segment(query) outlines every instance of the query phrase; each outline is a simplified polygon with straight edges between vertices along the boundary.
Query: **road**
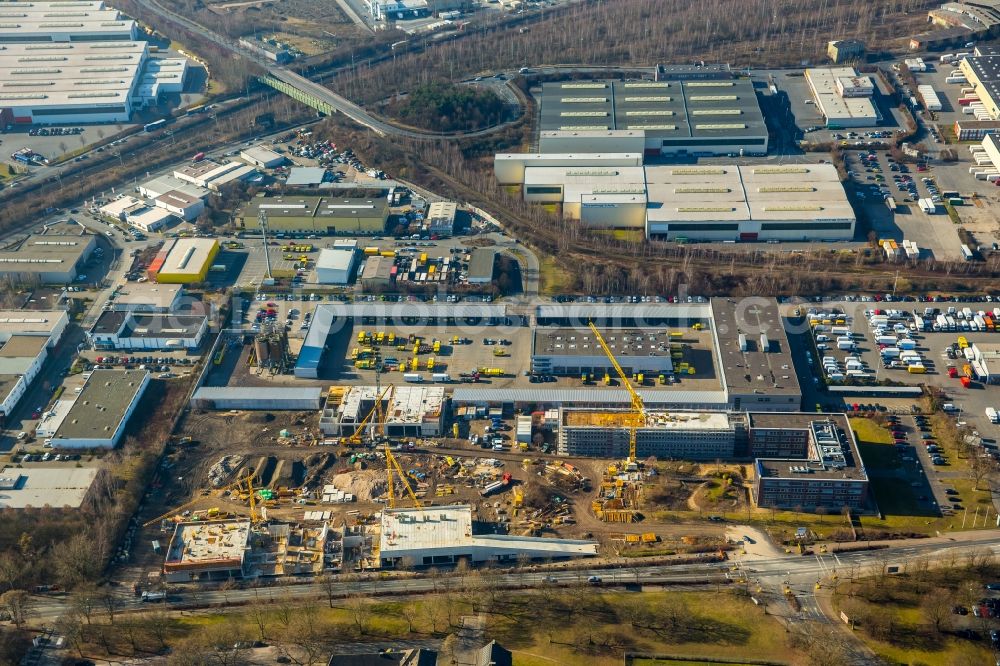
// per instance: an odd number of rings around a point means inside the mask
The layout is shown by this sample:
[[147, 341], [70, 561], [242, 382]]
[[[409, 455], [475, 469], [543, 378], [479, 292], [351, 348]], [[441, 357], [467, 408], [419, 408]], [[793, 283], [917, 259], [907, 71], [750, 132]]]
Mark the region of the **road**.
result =
[[[784, 584], [802, 598], [807, 617], [823, 619], [812, 598], [815, 581], [852, 569], [860, 575], [865, 574], [865, 568], [885, 563], [902, 566], [919, 555], [932, 562], [946, 562], [985, 547], [995, 554], [1000, 552], [995, 530], [957, 535], [953, 541], [941, 538], [905, 542], [889, 549], [808, 556], [789, 555], [722, 563], [689, 564], [672, 566], [656, 565], [569, 569], [570, 565], [503, 572], [497, 571], [491, 578], [491, 585], [512, 589], [586, 584], [590, 576], [600, 577], [602, 587], [632, 584], [651, 585], [667, 583], [689, 584], [726, 582], [736, 572], [765, 587], [776, 588]], [[334, 595], [396, 596], [402, 594], [434, 593], [461, 586], [465, 580], [460, 576], [428, 577], [419, 575], [411, 578], [337, 580], [328, 588], [320, 583], [273, 587], [224, 590], [198, 590], [185, 592], [166, 607], [178, 610], [201, 607], [221, 607], [245, 604], [261, 597], [271, 598], [288, 595], [294, 599], [305, 600]], [[59, 596], [33, 595], [31, 605], [32, 617], [46, 621], [55, 619], [68, 609], [68, 599]], [[121, 611], [137, 610], [150, 607], [134, 596], [125, 586], [115, 587]]]
[[171, 11], [155, 0], [148, 0], [146, 7], [166, 21], [175, 23], [226, 50], [253, 62], [265, 70], [269, 75], [329, 104], [332, 108], [358, 123], [382, 135], [421, 140], [459, 139], [483, 136], [499, 131], [517, 120], [513, 118], [488, 128], [469, 132], [441, 133], [427, 132], [395, 125], [368, 112], [363, 108], [329, 89], [306, 78], [287, 68], [274, 66], [272, 62], [259, 55], [181, 15]]

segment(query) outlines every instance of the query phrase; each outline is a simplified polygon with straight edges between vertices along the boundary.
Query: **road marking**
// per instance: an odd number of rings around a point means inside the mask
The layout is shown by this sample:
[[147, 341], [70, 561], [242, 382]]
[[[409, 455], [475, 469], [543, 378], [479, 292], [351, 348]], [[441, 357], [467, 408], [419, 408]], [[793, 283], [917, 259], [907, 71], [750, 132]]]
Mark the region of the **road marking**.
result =
[[820, 555], [816, 554], [815, 557], [822, 571], [825, 572], [827, 571], [827, 567], [823, 559]]
[[836, 553], [832, 553], [832, 555], [834, 559], [838, 566], [842, 564], [839, 558]]

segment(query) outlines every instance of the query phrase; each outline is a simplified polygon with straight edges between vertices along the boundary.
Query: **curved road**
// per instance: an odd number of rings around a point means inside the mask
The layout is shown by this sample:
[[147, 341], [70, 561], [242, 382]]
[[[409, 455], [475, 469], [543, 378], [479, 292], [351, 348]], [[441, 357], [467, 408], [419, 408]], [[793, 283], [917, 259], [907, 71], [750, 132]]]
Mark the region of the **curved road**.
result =
[[397, 126], [368, 112], [363, 108], [329, 89], [306, 78], [287, 68], [274, 66], [271, 61], [210, 30], [191, 20], [168, 9], [155, 0], [147, 0], [145, 6], [166, 21], [178, 24], [216, 45], [253, 62], [265, 70], [271, 76], [329, 104], [332, 108], [358, 123], [384, 136], [389, 135], [419, 140], [454, 140], [489, 135], [519, 120], [520, 114], [515, 118], [484, 129], [469, 132], [441, 133], [428, 132]]

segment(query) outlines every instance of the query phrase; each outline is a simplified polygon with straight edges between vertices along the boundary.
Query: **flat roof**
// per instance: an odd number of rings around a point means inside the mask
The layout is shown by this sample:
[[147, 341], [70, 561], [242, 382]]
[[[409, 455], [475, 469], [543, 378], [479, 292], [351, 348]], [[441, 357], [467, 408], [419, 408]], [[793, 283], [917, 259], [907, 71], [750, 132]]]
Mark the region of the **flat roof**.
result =
[[810, 86], [817, 105], [828, 122], [835, 123], [839, 120], [851, 120], [855, 119], [868, 120], [873, 124], [878, 120], [879, 116], [872, 101], [869, 97], [842, 97], [838, 91], [837, 80], [847, 78], [859, 78], [855, 69], [848, 67], [839, 67], [835, 68], [814, 68], [805, 70], [805, 77]]
[[[660, 430], [733, 430], [733, 425], [727, 412], [673, 412], [653, 410], [647, 410], [647, 422], [641, 429]], [[604, 410], [572, 409], [564, 409], [562, 413], [562, 425], [570, 427], [586, 427], [605, 428], [609, 427], [607, 417], [608, 411]], [[626, 415], [632, 412], [622, 410], [619, 414]]]
[[970, 56], [964, 59], [963, 68], [969, 68], [981, 88], [996, 101], [1000, 101], [1000, 54], [996, 55]]
[[[793, 395], [801, 393], [785, 330], [776, 300], [772, 298], [762, 299], [746, 308], [734, 299], [720, 297], [711, 299], [712, 309], [722, 376], [729, 391]], [[766, 335], [769, 349], [762, 349], [761, 335]], [[740, 339], [741, 335], [745, 337], [745, 350], [741, 350]]]
[[868, 477], [849, 421], [845, 414], [824, 414], [784, 413], [792, 427], [804, 427], [810, 429], [810, 442], [808, 459], [787, 459], [757, 458], [755, 465], [761, 478], [780, 478], [798, 480], [821, 479], [867, 481]]
[[117, 334], [124, 338], [193, 338], [201, 329], [206, 319], [205, 315], [182, 315], [113, 310], [103, 311], [91, 329], [91, 334]]
[[202, 200], [200, 196], [194, 196], [181, 190], [172, 190], [156, 197], [156, 201], [172, 206], [183, 208], [189, 207]]
[[454, 220], [457, 213], [457, 203], [446, 201], [436, 201], [430, 203], [428, 208], [427, 219], [431, 220], [436, 219], [447, 219]]
[[362, 272], [361, 279], [366, 280], [380, 279], [387, 280], [391, 278], [391, 270], [394, 264], [391, 258], [379, 256], [371, 256], [366, 261]]
[[286, 186], [302, 186], [319, 185], [323, 183], [327, 170], [323, 167], [292, 167], [285, 182]]
[[0, 401], [5, 400], [15, 388], [22, 377], [23, 373], [21, 371], [16, 373], [0, 373]]
[[93, 371], [56, 434], [56, 438], [71, 439], [110, 439], [122, 421], [130, 405], [136, 400], [145, 380], [150, 373], [145, 370], [120, 370], [98, 369]]
[[68, 271], [74, 268], [95, 241], [93, 236], [82, 234], [78, 236], [62, 235], [58, 236], [38, 235], [31, 235], [15, 248], [0, 250], [0, 272], [10, 272], [15, 273], [30, 272]]
[[356, 257], [354, 248], [347, 249], [335, 248], [325, 248], [321, 250], [315, 264], [316, 269], [337, 270], [349, 270], [354, 264]]
[[768, 135], [763, 117], [751, 80], [721, 73], [715, 78], [704, 80], [679, 80], [661, 81], [639, 80], [622, 81], [604, 80], [580, 80], [543, 83], [540, 108], [540, 131], [571, 131], [590, 132], [630, 130], [663, 139], [714, 137], [756, 137]]
[[290, 196], [268, 197], [259, 196], [252, 200], [241, 212], [243, 218], [255, 220], [262, 209], [269, 218], [291, 217], [296, 218], [301, 217], [348, 218], [360, 216], [385, 216], [388, 211], [388, 203], [385, 198], [349, 198], [306, 196]]
[[170, 192], [181, 192], [189, 196], [205, 199], [209, 194], [208, 190], [187, 181], [182, 180], [170, 174], [166, 174], [152, 179], [140, 184], [140, 188], [149, 191], [157, 196]]
[[47, 345], [47, 338], [35, 335], [20, 335], [14, 334], [0, 348], [0, 357], [9, 358], [36, 358]]
[[112, 299], [115, 305], [136, 306], [151, 306], [161, 308], [169, 308], [184, 291], [182, 284], [161, 284], [150, 282], [126, 282], [115, 291]]
[[241, 151], [240, 156], [246, 158], [261, 162], [269, 162], [277, 160], [284, 161], [285, 157], [278, 153], [263, 146], [256, 145], [247, 148]]
[[468, 271], [468, 275], [470, 279], [478, 278], [491, 280], [493, 276], [495, 263], [497, 252], [492, 248], [475, 248], [471, 254]]
[[51, 336], [56, 327], [69, 321], [67, 311], [57, 310], [53, 311], [49, 310], [0, 310], [0, 335], [32, 334], [37, 335], [42, 334]]
[[198, 274], [218, 246], [218, 242], [214, 239], [192, 238], [178, 238], [169, 252], [159, 272], [170, 274]]
[[94, 36], [107, 35], [112, 37], [134, 31], [136, 26], [135, 21], [122, 16], [118, 10], [104, 6], [103, 2], [5, 2], [0, 5], [0, 42], [14, 38], [22, 40], [29, 36], [48, 39], [52, 33], [65, 34], [76, 36]]
[[504, 535], [473, 535], [471, 507], [466, 505], [453, 505], [420, 509], [383, 509], [381, 516], [380, 553], [382, 557], [398, 552], [429, 551], [478, 546], [488, 548], [492, 547], [505, 550], [518, 549], [551, 551], [553, 556], [597, 555], [597, 543], [592, 541], [523, 537]]
[[0, 106], [8, 107], [119, 106], [126, 104], [147, 54], [147, 42], [126, 41], [15, 43], [2, 43], [4, 19], [0, 15]]
[[251, 525], [250, 521], [200, 521], [198, 522], [180, 523], [176, 525], [165, 556], [164, 567], [166, 571], [205, 568], [239, 568], [249, 547]]
[[56, 508], [68, 507], [77, 508], [81, 505], [98, 472], [98, 467], [55, 466], [48, 468], [32, 466], [16, 467], [5, 466], [0, 470], [0, 508], [23, 509], [21, 508], [50, 506]]
[[[670, 358], [670, 331], [663, 328], [601, 328], [601, 334], [605, 341], [617, 357], [657, 357]], [[605, 354], [593, 334], [588, 328], [546, 327], [534, 329], [533, 355], [554, 356], [599, 356], [604, 358]]]

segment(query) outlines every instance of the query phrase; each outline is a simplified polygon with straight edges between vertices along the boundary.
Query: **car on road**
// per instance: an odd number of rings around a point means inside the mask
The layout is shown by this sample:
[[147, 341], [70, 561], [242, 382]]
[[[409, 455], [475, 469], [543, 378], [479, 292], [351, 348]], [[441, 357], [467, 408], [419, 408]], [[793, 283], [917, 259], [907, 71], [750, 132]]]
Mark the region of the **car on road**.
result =
[[587, 582], [591, 584], [599, 584], [603, 581], [601, 577], [592, 575], [588, 577]]
[[1000, 582], [994, 582], [992, 583], [988, 583], [984, 586], [986, 590], [996, 591], [1000, 591]]

